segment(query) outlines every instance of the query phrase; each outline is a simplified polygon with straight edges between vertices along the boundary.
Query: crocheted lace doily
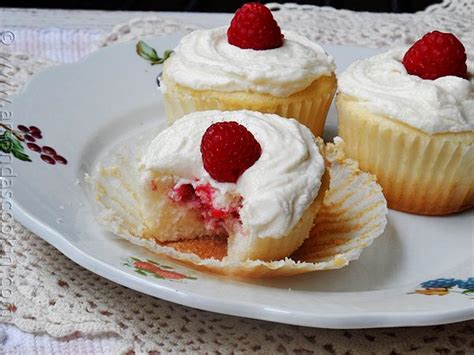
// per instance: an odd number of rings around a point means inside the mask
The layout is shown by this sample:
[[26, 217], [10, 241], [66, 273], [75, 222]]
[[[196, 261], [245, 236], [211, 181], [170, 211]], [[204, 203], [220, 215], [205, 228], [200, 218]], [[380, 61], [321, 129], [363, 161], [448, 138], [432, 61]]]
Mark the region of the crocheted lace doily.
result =
[[[473, 336], [474, 322], [412, 329], [326, 330], [284, 325], [215, 314], [196, 310], [150, 297], [110, 282], [78, 266], [45, 242], [11, 219], [8, 214], [2, 213], [0, 253], [3, 263], [0, 269], [2, 285], [0, 321], [16, 325], [24, 331], [45, 333], [58, 337], [81, 334], [91, 336], [115, 336], [119, 339], [117, 353], [133, 350], [137, 353], [156, 351], [164, 353], [181, 351], [192, 352], [276, 352], [349, 354], [382, 352], [395, 354], [408, 352], [419, 353], [474, 352]], [[453, 32], [466, 40], [473, 40], [472, 15], [474, 8], [472, 1], [446, 1], [423, 12], [411, 15], [371, 14], [307, 6], [271, 4], [282, 27], [294, 29], [319, 42], [337, 44], [349, 43], [364, 46], [388, 46], [410, 42], [429, 30], [438, 29]], [[99, 44], [103, 46], [118, 41], [122, 41], [169, 33], [190, 31], [197, 27], [154, 17], [134, 20], [118, 27]], [[1, 91], [12, 94], [34, 73], [54, 63], [34, 59], [26, 55], [2, 53], [2, 59], [9, 64], [0, 66], [0, 75], [9, 77], [7, 85], [0, 81]]]

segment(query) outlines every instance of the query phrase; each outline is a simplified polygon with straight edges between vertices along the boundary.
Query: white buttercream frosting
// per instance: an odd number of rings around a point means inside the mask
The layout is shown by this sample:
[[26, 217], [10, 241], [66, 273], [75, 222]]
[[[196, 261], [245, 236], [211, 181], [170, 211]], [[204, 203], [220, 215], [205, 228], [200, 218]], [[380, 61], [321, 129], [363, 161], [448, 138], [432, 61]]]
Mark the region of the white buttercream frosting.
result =
[[[202, 111], [190, 114], [177, 121], [171, 126], [160, 133], [152, 142], [142, 161], [147, 173], [155, 171], [191, 180], [197, 178], [205, 183], [209, 183], [221, 193], [239, 193], [243, 199], [240, 216], [245, 234], [250, 236], [279, 238], [285, 236], [300, 220], [304, 212], [317, 196], [325, 169], [324, 162], [310, 130], [293, 119], [286, 119], [276, 115], [249, 111], [234, 111], [230, 112], [212, 111]], [[259, 159], [239, 177], [236, 183], [223, 183], [215, 181], [203, 167], [200, 145], [205, 130], [214, 123], [223, 121], [235, 121], [246, 127], [254, 136], [261, 146], [262, 153]]]
[[285, 97], [304, 89], [319, 77], [332, 74], [335, 70], [335, 65], [332, 57], [328, 56], [321, 46], [301, 36], [289, 31], [284, 31], [283, 45], [278, 48], [267, 50], [242, 49], [227, 42], [227, 27], [219, 28], [195, 31], [182, 38], [174, 53], [166, 62], [164, 70], [164, 78], [168, 77], [179, 84], [197, 90], [213, 90], [229, 92], [240, 91], [245, 91], [270, 94], [274, 96]]
[[353, 63], [338, 79], [339, 91], [363, 101], [367, 108], [373, 112], [385, 115], [428, 133], [474, 131], [474, 94], [473, 63], [468, 61], [469, 80], [453, 76], [442, 77], [435, 80], [425, 80], [417, 76], [408, 74], [402, 62], [403, 56], [408, 48], [400, 48], [363, 60]]

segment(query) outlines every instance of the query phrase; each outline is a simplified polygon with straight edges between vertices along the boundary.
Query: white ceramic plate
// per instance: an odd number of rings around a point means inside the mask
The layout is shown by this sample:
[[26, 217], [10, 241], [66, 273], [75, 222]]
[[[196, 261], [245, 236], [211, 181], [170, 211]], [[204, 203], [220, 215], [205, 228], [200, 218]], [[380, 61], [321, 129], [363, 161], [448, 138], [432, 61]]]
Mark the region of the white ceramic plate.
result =
[[[251, 282], [237, 281], [202, 273], [174, 264], [106, 232], [95, 222], [86, 185], [82, 182], [84, 174], [91, 171], [101, 155], [123, 140], [164, 125], [163, 102], [156, 81], [161, 65], [153, 66], [135, 53], [135, 43], [125, 43], [102, 49], [78, 63], [59, 66], [37, 74], [4, 110], [11, 110], [14, 127], [20, 124], [39, 126], [43, 138], [36, 143], [52, 147], [69, 161], [67, 165], [50, 165], [41, 160], [38, 153], [25, 149], [32, 162], [13, 159], [10, 164], [15, 176], [10, 177], [14, 216], [24, 225], [53, 245], [72, 260], [95, 273], [130, 288], [173, 302], [211, 311], [240, 316], [308, 326], [335, 328], [355, 328], [426, 325], [473, 319], [474, 311], [469, 285], [440, 280], [429, 284], [437, 290], [422, 288], [421, 282], [441, 278], [466, 279], [473, 276], [473, 211], [441, 218], [416, 216], [390, 211], [387, 231], [366, 250], [358, 261], [341, 270], [312, 273], [292, 278]], [[361, 48], [328, 46], [327, 50], [335, 57], [340, 71], [353, 61], [372, 55], [377, 51]], [[159, 53], [176, 46], [179, 36], [146, 40]], [[328, 137], [336, 132], [335, 113], [331, 110], [327, 132]], [[138, 264], [132, 257], [144, 261], [149, 259], [158, 264]]]

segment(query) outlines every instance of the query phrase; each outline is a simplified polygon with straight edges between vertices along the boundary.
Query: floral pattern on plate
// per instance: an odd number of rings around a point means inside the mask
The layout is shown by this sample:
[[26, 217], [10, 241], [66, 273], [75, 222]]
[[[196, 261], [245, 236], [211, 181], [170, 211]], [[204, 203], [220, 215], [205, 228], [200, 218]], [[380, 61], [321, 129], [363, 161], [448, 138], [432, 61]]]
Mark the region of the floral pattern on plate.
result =
[[32, 161], [30, 157], [25, 151], [25, 147], [32, 152], [40, 154], [40, 158], [46, 163], [52, 165], [59, 164], [66, 165], [67, 161], [64, 157], [58, 154], [55, 149], [49, 146], [42, 146], [38, 144], [43, 137], [42, 132], [38, 127], [32, 126], [18, 125], [16, 130], [7, 125], [0, 123], [0, 151], [5, 154], [10, 154], [14, 157], [22, 161], [30, 162]]
[[456, 293], [469, 296], [474, 294], [474, 276], [466, 279], [442, 278], [430, 280], [420, 283], [420, 286], [424, 289], [418, 289], [408, 294], [412, 294], [433, 295], [443, 296], [454, 293]]
[[143, 276], [152, 276], [159, 279], [176, 280], [180, 280], [184, 279], [195, 280], [198, 278], [190, 276], [174, 271], [173, 267], [166, 265], [161, 264], [155, 261], [148, 259], [144, 261], [135, 257], [131, 257], [126, 259], [123, 265], [133, 268], [135, 272]]
[[169, 57], [173, 52], [172, 50], [165, 50], [162, 57], [159, 57], [157, 52], [155, 49], [144, 42], [143, 41], [139, 41], [136, 45], [136, 53], [141, 57], [146, 60], [150, 62], [151, 65], [163, 64]]

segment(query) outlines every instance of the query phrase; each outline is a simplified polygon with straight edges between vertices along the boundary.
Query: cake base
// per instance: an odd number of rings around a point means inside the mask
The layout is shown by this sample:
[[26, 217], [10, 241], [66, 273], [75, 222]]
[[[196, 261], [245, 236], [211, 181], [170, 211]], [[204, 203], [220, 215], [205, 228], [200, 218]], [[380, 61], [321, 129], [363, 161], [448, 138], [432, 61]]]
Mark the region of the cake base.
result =
[[445, 215], [474, 207], [474, 132], [428, 134], [405, 124], [369, 111], [357, 99], [338, 93], [336, 101], [339, 123], [339, 134], [346, 143], [346, 152], [349, 157], [358, 161], [361, 169], [376, 175], [390, 208], [405, 212], [426, 215]]
[[[267, 261], [278, 260], [290, 254], [303, 244], [313, 226], [315, 217], [322, 205], [327, 190], [329, 186], [329, 177], [327, 173], [323, 175], [320, 188], [317, 196], [304, 212], [300, 220], [286, 235], [262, 237], [247, 235], [235, 217], [230, 212], [220, 217], [213, 217], [207, 204], [203, 204], [193, 188], [188, 184], [190, 191], [187, 197], [189, 201], [175, 201], [170, 198], [170, 194], [180, 177], [153, 173], [149, 174], [143, 189], [141, 201], [145, 218], [145, 227], [141, 237], [147, 239], [154, 240], [164, 245], [183, 246], [204, 255], [209, 255], [209, 250], [205, 248], [201, 249], [202, 240], [218, 242], [209, 244], [218, 253], [212, 257], [219, 258], [224, 257], [230, 260], [237, 260], [258, 259]], [[220, 236], [225, 238], [226, 252], [216, 250], [214, 246], [223, 246]], [[191, 239], [196, 240], [197, 244], [184, 242]], [[230, 206], [226, 206], [225, 210], [230, 210]], [[204, 200], [209, 199], [208, 194]], [[197, 249], [192, 248], [196, 245]]]
[[187, 114], [192, 112], [208, 110], [234, 111], [244, 109], [266, 113], [273, 113], [288, 118], [294, 118], [309, 128], [315, 136], [321, 136], [324, 129], [327, 114], [336, 90], [336, 79], [335, 75], [320, 77], [303, 90], [286, 97], [277, 97], [267, 94], [247, 92], [222, 92], [211, 90], [194, 90], [178, 84], [166, 75], [166, 62], [165, 64], [162, 81], [164, 88], [164, 98], [167, 118], [170, 124]]

